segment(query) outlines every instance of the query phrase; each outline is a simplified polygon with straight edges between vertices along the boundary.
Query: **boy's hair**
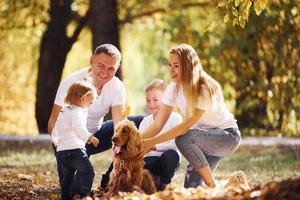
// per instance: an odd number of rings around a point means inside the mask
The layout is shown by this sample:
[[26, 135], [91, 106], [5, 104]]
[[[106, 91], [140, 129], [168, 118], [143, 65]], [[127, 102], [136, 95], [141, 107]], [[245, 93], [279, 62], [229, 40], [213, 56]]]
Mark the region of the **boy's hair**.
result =
[[103, 44], [97, 47], [96, 48], [93, 54], [93, 56], [98, 55], [102, 53], [104, 53], [110, 56], [115, 58], [118, 64], [120, 64], [121, 58], [121, 54], [118, 48], [115, 46], [111, 44]]
[[78, 81], [74, 83], [69, 87], [67, 95], [65, 99], [65, 103], [70, 104], [77, 104], [80, 100], [80, 98], [90, 93], [92, 93], [95, 97], [96, 93], [96, 89], [95, 88], [90, 82], [86, 81]]
[[145, 90], [145, 92], [147, 92], [151, 90], [156, 89], [163, 91], [166, 89], [167, 85], [162, 79], [156, 79], [152, 81], [147, 85], [147, 86]]

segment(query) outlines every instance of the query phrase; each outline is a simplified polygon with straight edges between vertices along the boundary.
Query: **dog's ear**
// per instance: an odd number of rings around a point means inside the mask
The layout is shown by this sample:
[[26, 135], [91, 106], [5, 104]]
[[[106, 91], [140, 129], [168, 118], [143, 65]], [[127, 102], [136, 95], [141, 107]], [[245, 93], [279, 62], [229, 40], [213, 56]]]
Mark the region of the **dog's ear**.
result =
[[140, 136], [138, 131], [136, 130], [138, 129], [132, 129], [130, 133], [129, 142], [128, 140], [127, 149], [128, 154], [131, 154], [129, 155], [134, 156], [140, 153], [142, 149], [142, 147], [141, 136]]
[[124, 134], [128, 134], [129, 135], [131, 131], [128, 125], [126, 125], [122, 127], [122, 131], [120, 131]]

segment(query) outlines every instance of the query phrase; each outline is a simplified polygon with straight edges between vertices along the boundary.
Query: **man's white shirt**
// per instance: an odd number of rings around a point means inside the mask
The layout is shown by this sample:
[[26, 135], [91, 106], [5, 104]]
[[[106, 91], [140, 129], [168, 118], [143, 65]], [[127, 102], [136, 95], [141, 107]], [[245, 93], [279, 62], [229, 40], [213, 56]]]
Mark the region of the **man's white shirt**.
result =
[[[125, 105], [126, 101], [126, 94], [125, 87], [122, 81], [118, 78], [114, 76], [114, 77], [103, 86], [101, 93], [95, 100], [92, 104], [88, 110], [87, 119], [87, 123], [86, 125], [89, 132], [94, 133], [100, 129], [103, 122], [103, 118], [109, 111], [112, 106], [119, 105]], [[85, 79], [88, 75], [89, 71], [87, 70], [90, 68], [85, 68], [78, 71], [68, 76], [60, 85], [58, 89], [54, 103], [59, 106], [63, 107], [65, 97], [66, 97], [69, 86], [77, 81], [81, 81]]]

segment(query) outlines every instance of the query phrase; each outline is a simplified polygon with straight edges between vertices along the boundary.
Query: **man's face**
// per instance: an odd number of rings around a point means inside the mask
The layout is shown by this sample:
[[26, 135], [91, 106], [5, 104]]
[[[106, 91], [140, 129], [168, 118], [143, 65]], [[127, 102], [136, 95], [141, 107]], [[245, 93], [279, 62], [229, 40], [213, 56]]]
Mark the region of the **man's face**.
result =
[[92, 56], [90, 61], [91, 71], [92, 74], [95, 82], [97, 83], [95, 84], [102, 86], [113, 78], [114, 74], [115, 75], [118, 68], [119, 64], [115, 58], [109, 55], [104, 53], [99, 53], [101, 54], [94, 55]]

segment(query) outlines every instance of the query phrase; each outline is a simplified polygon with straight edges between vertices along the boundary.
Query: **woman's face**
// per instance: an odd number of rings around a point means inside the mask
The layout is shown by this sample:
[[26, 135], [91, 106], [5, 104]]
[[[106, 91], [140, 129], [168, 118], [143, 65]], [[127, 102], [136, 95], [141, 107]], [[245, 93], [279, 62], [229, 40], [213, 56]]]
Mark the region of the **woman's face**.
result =
[[173, 53], [170, 53], [169, 56], [169, 73], [170, 77], [174, 82], [178, 83], [180, 79], [180, 59], [178, 55]]

